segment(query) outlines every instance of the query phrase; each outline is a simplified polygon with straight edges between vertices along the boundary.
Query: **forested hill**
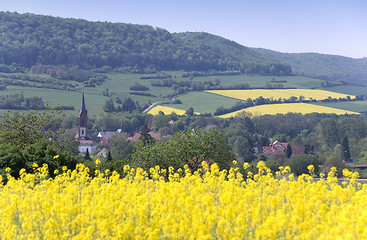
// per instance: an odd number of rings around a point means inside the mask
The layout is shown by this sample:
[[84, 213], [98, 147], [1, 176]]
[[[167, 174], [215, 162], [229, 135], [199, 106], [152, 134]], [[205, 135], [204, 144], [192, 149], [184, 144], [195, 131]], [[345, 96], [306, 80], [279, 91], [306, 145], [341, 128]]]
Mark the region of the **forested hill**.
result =
[[355, 59], [341, 56], [312, 53], [283, 53], [265, 49], [254, 49], [260, 54], [262, 54], [275, 61], [289, 64], [295, 73], [327, 80], [340, 80], [344, 79], [351, 83], [359, 85], [365, 85], [367, 82], [367, 58]]
[[31, 14], [22, 14], [6, 12], [0, 12], [0, 71], [7, 70], [6, 66], [14, 64], [28, 68], [38, 64], [47, 65], [78, 66], [84, 69], [121, 69], [127, 71], [141, 72], [159, 70], [173, 70], [206, 71], [211, 70], [226, 71], [239, 70], [243, 73], [269, 75], [284, 75], [297, 74], [329, 80], [346, 80], [351, 83], [365, 85], [367, 81], [367, 58], [355, 59], [339, 56], [311, 53], [282, 53], [264, 49], [253, 49], [215, 35], [202, 32], [171, 33], [166, 30], [145, 25], [101, 22], [94, 22], [78, 19], [69, 19]]
[[278, 63], [249, 48], [217, 36], [205, 33], [183, 33], [173, 34], [163, 29], [142, 25], [101, 22], [93, 22], [77, 19], [68, 19], [31, 14], [22, 14], [6, 12], [0, 12], [0, 64], [10, 65], [14, 63], [28, 68], [36, 64], [53, 65], [79, 66], [86, 69], [108, 67], [136, 71], [141, 71], [145, 69], [166, 70], [197, 70], [201, 71], [212, 70], [240, 70], [245, 73], [258, 73], [266, 75], [287, 75], [291, 73], [290, 65]]

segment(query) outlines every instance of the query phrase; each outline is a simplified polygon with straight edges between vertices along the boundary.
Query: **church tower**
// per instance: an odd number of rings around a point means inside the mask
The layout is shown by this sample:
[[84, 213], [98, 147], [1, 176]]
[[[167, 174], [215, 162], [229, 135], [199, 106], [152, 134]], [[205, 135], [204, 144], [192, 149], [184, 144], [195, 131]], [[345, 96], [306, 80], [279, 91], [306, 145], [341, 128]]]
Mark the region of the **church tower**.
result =
[[86, 139], [87, 135], [87, 111], [85, 105], [84, 93], [83, 92], [82, 99], [82, 103], [81, 108], [79, 112], [79, 139]]

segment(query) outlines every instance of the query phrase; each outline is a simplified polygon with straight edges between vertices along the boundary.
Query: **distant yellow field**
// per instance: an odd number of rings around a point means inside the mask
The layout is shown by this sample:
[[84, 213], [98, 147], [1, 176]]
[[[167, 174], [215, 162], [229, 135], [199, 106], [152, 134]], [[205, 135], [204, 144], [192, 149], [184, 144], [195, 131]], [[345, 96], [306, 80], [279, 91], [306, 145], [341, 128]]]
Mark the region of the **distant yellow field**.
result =
[[285, 114], [290, 112], [306, 114], [315, 112], [322, 113], [328, 113], [332, 114], [332, 113], [340, 115], [345, 114], [358, 114], [360, 113], [345, 110], [328, 107], [315, 105], [306, 103], [287, 103], [283, 104], [269, 104], [251, 107], [249, 108], [237, 111], [227, 114], [218, 117], [226, 118], [233, 117], [242, 112], [250, 113], [254, 116], [266, 115], [267, 114], [274, 115], [278, 113]]
[[264, 98], [283, 99], [288, 99], [293, 96], [298, 97], [303, 96], [305, 100], [321, 100], [329, 98], [327, 97], [336, 98], [345, 98], [349, 95], [354, 100], [355, 96], [316, 89], [254, 89], [252, 90], [209, 90], [205, 92], [207, 92], [228, 97], [234, 98], [242, 100], [247, 100], [249, 97], [253, 100], [261, 96]]
[[185, 112], [187, 111], [183, 110], [169, 107], [158, 105], [157, 106], [153, 108], [149, 111], [148, 110], [148, 114], [156, 115], [161, 111], [166, 115], [168, 115], [174, 112], [178, 115], [185, 115]]

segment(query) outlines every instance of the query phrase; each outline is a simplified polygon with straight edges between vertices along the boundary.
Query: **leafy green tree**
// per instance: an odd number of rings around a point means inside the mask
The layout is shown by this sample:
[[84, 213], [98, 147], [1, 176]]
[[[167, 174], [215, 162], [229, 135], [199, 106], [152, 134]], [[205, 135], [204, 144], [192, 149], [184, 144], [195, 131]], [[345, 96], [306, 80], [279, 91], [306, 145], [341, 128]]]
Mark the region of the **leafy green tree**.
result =
[[273, 142], [277, 140], [277, 141], [282, 142], [288, 142], [289, 136], [286, 135], [288, 134], [277, 134], [279, 135], [274, 135], [272, 139]]
[[288, 143], [287, 147], [285, 152], [288, 159], [292, 156], [293, 152], [292, 154], [292, 149], [290, 143]]
[[106, 161], [112, 161], [112, 158], [111, 153], [109, 150], [107, 156]]
[[216, 162], [221, 169], [228, 169], [230, 166], [235, 156], [230, 150], [226, 143], [224, 134], [218, 131], [213, 129], [208, 132], [199, 129], [194, 132], [190, 131], [183, 132], [176, 134], [173, 138], [166, 141], [160, 141], [154, 144], [149, 144], [145, 145], [139, 144], [132, 157], [132, 161], [135, 166], [148, 170], [152, 167], [159, 166], [162, 168], [174, 167], [175, 169], [182, 168], [187, 164], [191, 170], [196, 170], [200, 167], [202, 162], [205, 161], [210, 164]]
[[349, 142], [348, 137], [345, 136], [342, 140], [341, 144], [342, 148], [342, 154], [343, 160], [347, 162], [351, 162], [351, 160], [352, 162], [350, 153]]
[[139, 138], [144, 145], [153, 143], [154, 142], [154, 138], [149, 134], [150, 131], [147, 125], [143, 125], [145, 126], [141, 127], [140, 132], [141, 136]]
[[87, 147], [84, 157], [85, 160], [91, 160], [90, 153], [89, 155], [89, 150]]
[[173, 125], [173, 131], [176, 132], [184, 131], [185, 130], [185, 126], [182, 121], [176, 121]]
[[332, 167], [336, 167], [337, 169], [337, 175], [338, 177], [342, 177], [343, 176], [342, 171], [345, 167], [345, 163], [344, 163], [342, 158], [341, 158], [339, 153], [335, 152], [330, 152], [332, 153], [326, 153], [319, 156], [320, 161], [322, 165], [322, 172], [326, 173], [330, 171]]
[[[253, 149], [254, 143], [253, 138], [249, 135], [245, 136], [247, 135], [243, 136], [236, 136], [234, 142], [232, 146], [234, 151], [237, 155], [240, 158], [245, 162], [250, 162], [255, 159], [254, 153], [255, 155], [254, 147]], [[232, 140], [233, 142], [233, 137]]]
[[12, 113], [8, 112], [3, 115], [3, 119], [0, 123], [0, 143], [8, 143], [22, 148], [28, 144], [32, 144], [44, 139], [52, 140], [56, 140], [60, 134], [62, 130], [57, 130], [60, 120], [59, 113], [60, 115], [61, 111], [46, 109], [48, 110], [38, 111], [38, 110], [20, 113]]
[[110, 98], [107, 100], [106, 101], [103, 107], [103, 108], [105, 112], [113, 112], [115, 111], [115, 107], [112, 99]]
[[116, 133], [116, 134], [112, 136], [109, 140], [109, 145], [112, 159], [124, 160], [126, 162], [124, 163], [129, 163], [130, 159], [131, 159], [131, 155], [133, 151], [133, 143], [131, 142], [127, 139], [127, 135], [124, 133]]
[[78, 155], [79, 152], [78, 147], [79, 143], [78, 142], [75, 138], [75, 136], [74, 132], [70, 131], [65, 131], [67, 132], [62, 133], [57, 137], [57, 141], [52, 141], [51, 144], [62, 151], [69, 152], [75, 155]]
[[279, 161], [278, 161], [275, 159], [268, 159], [266, 162], [266, 167], [267, 167], [274, 173], [278, 171], [279, 171], [280, 164]]
[[130, 98], [126, 98], [123, 103], [122, 106], [122, 110], [123, 112], [127, 112], [131, 113], [137, 109], [137, 107], [134, 101]]
[[313, 154], [314, 152], [314, 146], [309, 144], [305, 144], [304, 147], [304, 154]]
[[171, 120], [171, 116], [169, 115], [165, 115], [159, 114], [155, 116], [154, 116], [152, 120], [152, 128], [156, 129], [157, 130], [164, 127], [169, 127], [169, 121]]
[[285, 166], [289, 166], [291, 168], [291, 172], [297, 175], [306, 174], [310, 173], [309, 172], [308, 167], [309, 165], [313, 165], [315, 170], [316, 175], [319, 171], [319, 162], [316, 156], [312, 155], [302, 154], [301, 154], [293, 156], [291, 159], [287, 159], [284, 164]]
[[193, 116], [194, 114], [194, 109], [191, 107], [190, 107], [186, 110], [185, 114], [189, 116]]
[[70, 152], [62, 151], [54, 146], [50, 144], [50, 142], [46, 140], [40, 140], [40, 141], [27, 145], [23, 148], [19, 148], [18, 146], [7, 143], [8, 144], [0, 144], [0, 169], [3, 169], [9, 167], [11, 168], [10, 174], [15, 177], [19, 177], [19, 172], [23, 167], [28, 172], [33, 172], [33, 164], [36, 163], [40, 168], [43, 164], [47, 164], [49, 168], [49, 173], [51, 177], [54, 176], [54, 171], [57, 170], [61, 172], [63, 166], [67, 166], [70, 169], [74, 169], [79, 160], [78, 157]]
[[335, 119], [327, 118], [328, 119], [323, 119], [319, 124], [320, 129], [321, 127], [321, 136], [323, 140], [329, 148], [331, 148], [335, 147], [335, 145], [339, 143], [339, 133], [338, 124], [336, 120]]

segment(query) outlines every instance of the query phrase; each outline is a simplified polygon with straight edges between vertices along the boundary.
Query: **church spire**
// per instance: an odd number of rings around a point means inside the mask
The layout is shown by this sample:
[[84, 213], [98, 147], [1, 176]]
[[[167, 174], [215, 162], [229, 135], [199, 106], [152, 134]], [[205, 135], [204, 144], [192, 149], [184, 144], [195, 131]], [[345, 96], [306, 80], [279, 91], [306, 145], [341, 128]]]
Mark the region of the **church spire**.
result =
[[81, 108], [79, 112], [79, 139], [85, 139], [87, 136], [87, 111], [85, 105], [85, 101], [84, 94], [83, 92], [82, 99], [82, 103]]
[[81, 111], [86, 111], [85, 105], [84, 92], [83, 92], [82, 96], [82, 100]]

